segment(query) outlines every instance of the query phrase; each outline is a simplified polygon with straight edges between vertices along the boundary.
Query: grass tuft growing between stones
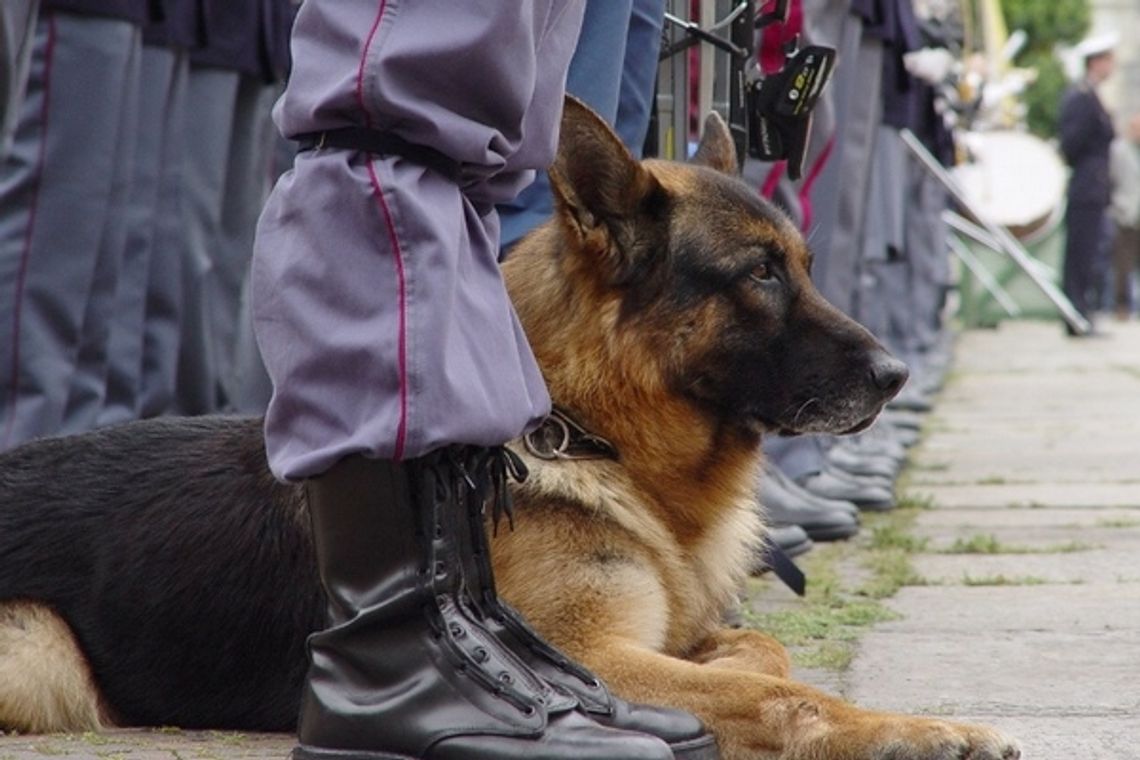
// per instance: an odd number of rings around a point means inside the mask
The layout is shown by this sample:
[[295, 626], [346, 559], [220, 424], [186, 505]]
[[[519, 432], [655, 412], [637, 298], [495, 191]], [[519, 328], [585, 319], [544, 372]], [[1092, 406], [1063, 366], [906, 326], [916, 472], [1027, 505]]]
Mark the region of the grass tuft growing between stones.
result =
[[1014, 544], [1002, 543], [994, 534], [976, 534], [967, 538], [958, 538], [948, 547], [939, 551], [945, 554], [984, 554], [988, 555], [1009, 554], [1061, 554], [1081, 552], [1101, 548], [1097, 545], [1076, 541], [1071, 541], [1039, 547], [1032, 547]]
[[1035, 576], [1007, 576], [1003, 574], [980, 576], [973, 576], [966, 574], [962, 578], [963, 585], [971, 587], [990, 586], [1030, 586], [1043, 585], [1047, 583], [1046, 579]]
[[746, 605], [742, 612], [746, 624], [773, 636], [788, 648], [796, 666], [841, 671], [848, 667], [854, 655], [854, 646], [861, 634], [872, 625], [898, 617], [876, 599], [857, 597], [848, 586], [838, 568], [854, 547], [834, 544], [820, 547], [804, 558], [801, 565], [809, 580], [807, 593], [801, 603], [789, 608], [769, 612], [752, 610]]
[[1130, 518], [1112, 518], [1100, 520], [1095, 523], [1095, 527], [1117, 529], [1140, 527], [1140, 519]]
[[[746, 624], [770, 634], [787, 646], [796, 664], [801, 667], [841, 671], [847, 668], [853, 658], [858, 639], [873, 626], [899, 617], [882, 603], [904, 586], [926, 585], [926, 581], [912, 568], [911, 555], [925, 550], [927, 541], [912, 535], [913, 524], [920, 511], [934, 507], [930, 497], [901, 497], [897, 508], [887, 513], [862, 515], [863, 531], [851, 541], [822, 544], [799, 561], [808, 579], [808, 592], [803, 600], [787, 608], [771, 611], [753, 610], [746, 604], [742, 612]], [[753, 583], [768, 584], [768, 579], [757, 579]]]
[[933, 500], [927, 496], [919, 497], [904, 495], [899, 497], [896, 509], [889, 512], [864, 516], [865, 534], [867, 538], [863, 540], [863, 566], [871, 575], [854, 590], [858, 595], [876, 599], [889, 598], [906, 586], [917, 586], [926, 585], [926, 581], [914, 570], [910, 555], [925, 551], [928, 541], [913, 534], [913, 525], [920, 511], [933, 508]]
[[869, 549], [873, 551], [880, 550], [897, 550], [908, 554], [924, 551], [928, 543], [928, 539], [916, 537], [906, 529], [896, 524], [885, 523], [871, 527], [870, 534]]

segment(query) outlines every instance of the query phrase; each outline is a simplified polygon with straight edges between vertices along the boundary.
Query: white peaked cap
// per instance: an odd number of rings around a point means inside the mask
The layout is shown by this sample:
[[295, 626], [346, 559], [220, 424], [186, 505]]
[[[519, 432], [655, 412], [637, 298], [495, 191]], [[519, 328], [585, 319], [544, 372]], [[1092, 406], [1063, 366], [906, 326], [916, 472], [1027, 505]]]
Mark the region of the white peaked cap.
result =
[[1119, 42], [1119, 35], [1112, 32], [1093, 35], [1085, 38], [1075, 47], [1073, 52], [1080, 58], [1084, 59], [1110, 52], [1116, 48]]

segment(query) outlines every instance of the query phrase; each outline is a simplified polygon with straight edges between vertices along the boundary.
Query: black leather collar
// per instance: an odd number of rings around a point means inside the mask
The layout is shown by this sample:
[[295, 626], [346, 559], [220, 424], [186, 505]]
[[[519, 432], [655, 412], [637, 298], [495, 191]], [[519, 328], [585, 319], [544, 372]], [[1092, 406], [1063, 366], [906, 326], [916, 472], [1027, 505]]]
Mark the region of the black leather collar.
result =
[[618, 460], [619, 456], [616, 447], [606, 439], [589, 432], [562, 410], [554, 408], [549, 416], [534, 430], [523, 437], [524, 447], [530, 454], [540, 459], [551, 461], [560, 460], [588, 460], [605, 459]]

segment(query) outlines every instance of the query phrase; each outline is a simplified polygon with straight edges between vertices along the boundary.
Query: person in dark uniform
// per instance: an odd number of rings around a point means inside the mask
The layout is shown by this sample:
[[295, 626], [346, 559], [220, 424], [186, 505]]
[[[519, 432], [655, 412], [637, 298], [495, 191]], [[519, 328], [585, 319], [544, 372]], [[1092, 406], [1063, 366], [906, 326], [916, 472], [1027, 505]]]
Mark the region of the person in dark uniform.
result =
[[[1067, 189], [1066, 232], [1062, 285], [1065, 294], [1080, 313], [1088, 319], [1097, 305], [1095, 298], [1106, 273], [1103, 265], [1107, 242], [1106, 214], [1110, 201], [1109, 153], [1115, 134], [1112, 119], [1097, 96], [1096, 88], [1113, 73], [1115, 66], [1113, 51], [1114, 41], [1109, 35], [1086, 39], [1076, 49], [1084, 61], [1084, 77], [1065, 92], [1060, 105], [1059, 126], [1061, 152], [1072, 171]], [[1070, 335], [1077, 335], [1071, 326], [1066, 326]]]

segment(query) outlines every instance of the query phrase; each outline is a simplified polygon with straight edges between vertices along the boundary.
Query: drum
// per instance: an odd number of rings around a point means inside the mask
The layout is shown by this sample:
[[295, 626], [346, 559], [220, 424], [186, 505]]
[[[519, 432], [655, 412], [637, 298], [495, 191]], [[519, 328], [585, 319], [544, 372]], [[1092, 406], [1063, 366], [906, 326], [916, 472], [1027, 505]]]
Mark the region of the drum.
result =
[[964, 132], [963, 142], [969, 157], [968, 161], [953, 168], [952, 173], [965, 192], [972, 206], [991, 221], [1008, 228], [1013, 235], [1028, 244], [1049, 235], [1062, 220], [1068, 170], [1058, 152], [1051, 144], [1029, 133], [1013, 131]]

